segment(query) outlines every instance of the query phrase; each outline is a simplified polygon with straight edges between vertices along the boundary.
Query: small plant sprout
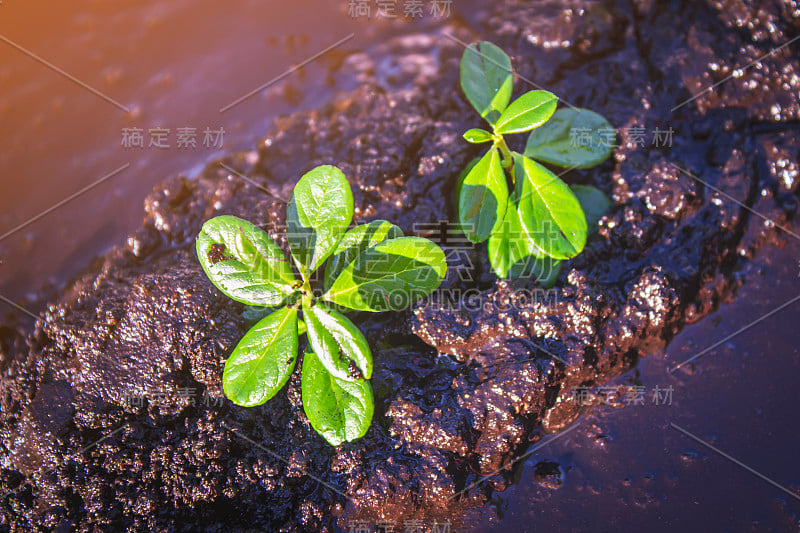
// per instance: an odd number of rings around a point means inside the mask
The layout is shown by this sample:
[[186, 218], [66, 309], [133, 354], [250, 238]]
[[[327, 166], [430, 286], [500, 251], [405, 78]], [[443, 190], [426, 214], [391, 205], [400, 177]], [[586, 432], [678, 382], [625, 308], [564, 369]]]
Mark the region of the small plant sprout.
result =
[[[595, 188], [581, 185], [570, 187], [537, 160], [567, 168], [589, 168], [606, 160], [611, 152], [611, 143], [600, 138], [603, 131], [614, 131], [603, 117], [589, 110], [573, 108], [556, 110], [558, 98], [546, 90], [533, 90], [512, 101], [513, 73], [510, 59], [501, 49], [489, 42], [479, 42], [468, 47], [462, 56], [460, 68], [461, 87], [469, 102], [492, 127], [492, 132], [477, 128], [468, 130], [463, 136], [470, 144], [492, 143], [484, 155], [473, 160], [461, 174], [458, 186], [458, 211], [460, 223], [468, 239], [476, 243], [488, 240], [488, 255], [494, 271], [500, 278], [534, 276], [545, 286], [551, 286], [555, 281], [562, 260], [573, 257], [583, 250], [588, 235], [611, 204], [602, 192]], [[524, 154], [510, 151], [504, 135], [531, 131]]]
[[[354, 213], [353, 195], [344, 174], [334, 166], [320, 166], [305, 174], [296, 185], [287, 209], [287, 237], [294, 266], [263, 229], [234, 216], [218, 216], [206, 222], [197, 238], [196, 251], [204, 271], [215, 286], [233, 300], [261, 308], [269, 308], [243, 337], [225, 363], [222, 382], [225, 396], [239, 406], [259, 406], [274, 396], [285, 384], [294, 370], [302, 333], [308, 336], [302, 366], [302, 404], [311, 426], [333, 446], [362, 437], [370, 426], [374, 406], [369, 380], [374, 368], [370, 348], [361, 331], [342, 313], [348, 310], [379, 312], [403, 309], [438, 288], [447, 271], [444, 252], [427, 238], [405, 237], [398, 227], [386, 221], [375, 221], [347, 230]], [[322, 279], [322, 290], [313, 291], [312, 280]], [[251, 318], [256, 308], [248, 306], [247, 312]]]

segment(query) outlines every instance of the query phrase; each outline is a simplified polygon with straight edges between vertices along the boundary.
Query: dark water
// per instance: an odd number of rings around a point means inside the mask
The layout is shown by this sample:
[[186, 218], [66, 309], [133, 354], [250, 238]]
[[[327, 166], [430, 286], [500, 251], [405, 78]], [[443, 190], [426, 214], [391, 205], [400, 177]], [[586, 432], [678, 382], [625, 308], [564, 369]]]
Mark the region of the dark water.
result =
[[[519, 483], [494, 496], [492, 512], [475, 512], [467, 522], [475, 530], [554, 531], [800, 531], [800, 498], [792, 496], [681, 432], [672, 423], [796, 494], [800, 488], [800, 464], [797, 460], [798, 438], [796, 403], [800, 373], [800, 331], [796, 326], [800, 300], [780, 310], [737, 335], [732, 335], [800, 294], [800, 269], [797, 260], [800, 243], [792, 238], [784, 250], [768, 249], [743, 272], [745, 283], [734, 302], [722, 306], [717, 312], [686, 328], [672, 341], [665, 354], [644, 357], [635, 370], [611, 383], [644, 386], [644, 402], [616, 409], [601, 405], [579, 421], [576, 428], [532, 454], [517, 473]], [[727, 338], [732, 337], [685, 368], [670, 374], [667, 370]], [[658, 403], [653, 398], [657, 386], [660, 391]]]
[[[0, 68], [0, 184], [0, 284], [0, 295], [22, 302], [36, 314], [42, 307], [42, 286], [58, 287], [85, 268], [92, 258], [124, 240], [141, 223], [143, 199], [152, 188], [171, 174], [192, 172], [222, 154], [235, 149], [253, 148], [274, 117], [300, 109], [320, 107], [337, 91], [352, 88], [334, 75], [342, 60], [351, 52], [365, 50], [390, 35], [428, 31], [449, 24], [473, 9], [465, 0], [455, 3], [449, 16], [434, 17], [426, 8], [421, 17], [406, 17], [399, 7], [396, 19], [376, 18], [375, 7], [369, 16], [351, 16], [347, 0], [284, 2], [276, 0], [247, 0], [225, 5], [205, 0], [103, 2], [86, 0], [65, 3], [40, 0], [2, 0], [0, 8]], [[124, 165], [131, 166], [21, 230], [5, 237], [11, 230]], [[141, 128], [144, 148], [126, 148], [123, 144], [124, 128]], [[7, 39], [104, 95], [99, 96], [8, 43]], [[178, 128], [194, 128], [196, 147], [178, 141]], [[287, 70], [346, 38], [343, 43], [289, 75]], [[285, 73], [280, 81], [229, 108], [238, 99]], [[150, 129], [168, 129], [166, 148], [149, 145], [160, 137]], [[215, 137], [204, 145], [206, 127], [213, 132], [224, 128], [221, 148]]]

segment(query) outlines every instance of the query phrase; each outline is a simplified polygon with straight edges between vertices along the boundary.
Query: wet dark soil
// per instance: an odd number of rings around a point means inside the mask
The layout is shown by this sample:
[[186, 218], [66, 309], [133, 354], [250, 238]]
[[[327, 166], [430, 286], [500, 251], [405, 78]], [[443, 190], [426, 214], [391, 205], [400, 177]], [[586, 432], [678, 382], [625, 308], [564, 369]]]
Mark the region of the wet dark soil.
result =
[[[673, 108], [791, 39], [800, 27], [797, 2], [505, 2], [453, 25], [453, 35], [464, 42], [489, 38], [511, 54], [519, 75], [518, 94], [530, 79], [556, 93], [568, 104], [593, 108], [622, 130], [613, 160], [594, 169], [567, 173], [568, 182], [593, 184], [615, 200], [585, 252], [564, 267], [552, 293], [535, 292], [520, 305], [518, 295], [531, 283], [497, 281], [486, 261], [485, 247], [449, 251], [449, 274], [441, 290], [474, 294], [479, 305], [445, 305], [434, 297], [404, 313], [353, 316], [374, 349], [375, 422], [362, 440], [331, 449], [310, 427], [301, 409], [299, 374], [268, 404], [247, 410], [222, 399], [220, 379], [225, 358], [247, 327], [242, 307], [221, 295], [206, 279], [193, 255], [193, 240], [204, 220], [221, 213], [246, 217], [278, 236], [293, 180], [315, 165], [336, 163], [353, 183], [357, 220], [389, 219], [408, 233], [428, 233], [442, 221], [453, 220], [452, 188], [459, 171], [477, 153], [459, 135], [478, 123], [457, 89], [460, 45], [442, 34], [392, 39], [373, 55], [353, 55], [342, 63], [343, 74], [359, 81], [357, 89], [322, 108], [281, 117], [255, 151], [231, 154], [220, 161], [252, 178], [271, 194], [211, 164], [195, 178], [169, 177], [146, 198], [144, 225], [53, 302], [31, 333], [6, 325], [2, 332], [2, 515], [8, 530], [326, 530], [389, 521], [451, 522], [454, 530], [515, 480], [515, 469], [502, 469], [549, 434], [564, 435], [589, 407], [574, 396], [576, 388], [604, 386], [637, 366], [641, 355], [661, 353], [678, 332], [735, 298], [748, 263], [795, 238], [775, 226], [790, 226], [797, 210], [800, 67], [796, 43], [786, 46], [684, 105]], [[534, 476], [539, 487], [557, 487], [564, 475], [557, 461], [537, 463]], [[675, 132], [670, 146], [652, 144], [655, 127]], [[602, 507], [604, 497], [588, 490], [585, 497]], [[645, 128], [644, 144], [631, 131]]]

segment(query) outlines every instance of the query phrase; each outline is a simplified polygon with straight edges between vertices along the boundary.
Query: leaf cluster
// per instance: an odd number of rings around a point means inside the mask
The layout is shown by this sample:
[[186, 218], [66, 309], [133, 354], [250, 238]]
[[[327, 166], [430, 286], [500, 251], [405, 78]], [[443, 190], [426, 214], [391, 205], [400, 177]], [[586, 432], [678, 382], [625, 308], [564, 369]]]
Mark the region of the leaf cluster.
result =
[[[492, 143], [484, 155], [473, 160], [461, 174], [458, 185], [458, 211], [460, 224], [469, 240], [476, 243], [488, 240], [489, 259], [497, 276], [502, 278], [534, 275], [544, 286], [554, 283], [562, 260], [576, 256], [583, 250], [588, 236], [611, 203], [600, 190], [587, 186], [569, 186], [539, 161], [567, 168], [588, 168], [607, 160], [612, 147], [599, 138], [599, 132], [611, 126], [603, 117], [587, 109], [571, 108], [557, 110], [558, 97], [546, 90], [531, 90], [512, 101], [513, 73], [510, 58], [499, 48], [490, 42], [480, 42], [467, 47], [461, 59], [460, 76], [462, 90], [471, 104], [491, 127], [491, 131], [477, 128], [468, 130], [463, 136], [470, 144]], [[508, 147], [504, 135], [531, 131], [524, 153], [513, 152]], [[579, 132], [582, 142], [575, 142]]]
[[[287, 236], [293, 264], [265, 231], [245, 220], [232, 216], [219, 216], [207, 221], [196, 239], [196, 252], [203, 269], [214, 285], [230, 298], [248, 305], [248, 314], [260, 317], [235, 347], [225, 364], [222, 381], [225, 396], [239, 406], [259, 406], [274, 396], [285, 384], [294, 370], [302, 333], [307, 335], [307, 346], [302, 365], [302, 400], [305, 413], [314, 429], [333, 445], [363, 437], [371, 422], [374, 408], [370, 379], [373, 369], [372, 355], [365, 337], [344, 313], [350, 310], [378, 312], [402, 309], [438, 288], [447, 269], [444, 252], [430, 240], [404, 235], [398, 227], [382, 219], [348, 229], [355, 211], [352, 192], [344, 174], [334, 166], [320, 166], [305, 174], [296, 185], [287, 209]], [[311, 275], [324, 269], [322, 290], [314, 292]], [[274, 308], [262, 313], [256, 308]]]

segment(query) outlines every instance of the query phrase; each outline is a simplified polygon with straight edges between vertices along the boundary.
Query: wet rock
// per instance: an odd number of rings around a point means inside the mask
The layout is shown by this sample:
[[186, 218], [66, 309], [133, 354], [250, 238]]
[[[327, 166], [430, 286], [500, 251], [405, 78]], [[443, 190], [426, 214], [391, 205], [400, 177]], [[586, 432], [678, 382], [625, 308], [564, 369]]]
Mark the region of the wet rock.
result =
[[678, 219], [690, 213], [693, 206], [697, 206], [698, 194], [698, 186], [694, 180], [676, 166], [665, 160], [661, 160], [655, 164], [645, 179], [640, 195], [646, 206], [652, 213], [670, 219]]

